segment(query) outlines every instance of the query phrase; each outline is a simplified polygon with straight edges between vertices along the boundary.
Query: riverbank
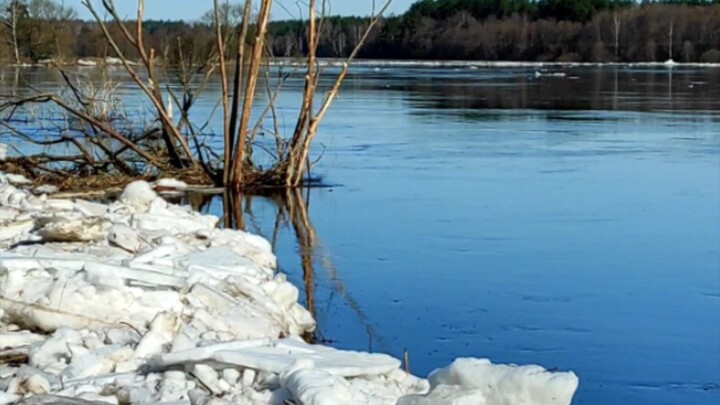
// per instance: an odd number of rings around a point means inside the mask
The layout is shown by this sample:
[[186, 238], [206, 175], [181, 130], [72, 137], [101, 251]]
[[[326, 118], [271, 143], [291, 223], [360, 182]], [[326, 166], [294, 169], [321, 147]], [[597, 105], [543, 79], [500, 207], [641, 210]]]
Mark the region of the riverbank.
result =
[[[632, 62], [585, 62], [539, 61], [487, 60], [456, 60], [450, 59], [442, 60], [402, 59], [358, 59], [353, 61], [352, 66], [358, 67], [381, 68], [462, 68], [472, 69], [513, 68], [525, 67], [532, 68], [560, 68], [583, 67], [626, 67], [630, 68], [647, 67], [685, 67], [708, 68], [720, 68], [720, 63], [706, 62], [681, 62], [670, 60], [662, 62], [658, 61]], [[67, 67], [118, 67], [122, 65], [121, 59], [110, 57], [103, 58], [83, 58], [63, 61], [43, 60], [36, 63], [26, 63], [9, 65], [16, 68], [47, 67], [57, 64]], [[268, 61], [268, 66], [283, 67], [303, 67], [308, 65], [305, 58], [279, 57]], [[342, 67], [347, 61], [343, 58], [318, 58], [317, 62], [319, 66], [328, 67]], [[139, 65], [137, 61], [127, 61], [132, 65]], [[227, 66], [233, 65], [229, 61]]]
[[462, 359], [422, 380], [401, 370], [401, 362], [387, 355], [345, 351], [304, 343], [298, 336], [315, 329], [315, 320], [298, 302], [298, 290], [275, 270], [277, 262], [268, 242], [258, 236], [216, 227], [218, 218], [165, 202], [144, 182], [130, 183], [116, 202], [107, 205], [83, 200], [58, 199], [21, 190], [22, 178], [0, 174], [0, 403], [40, 403], [50, 395], [74, 398], [76, 403], [197, 403], [302, 404], [357, 403], [389, 404], [486, 403], [569, 404], [579, 382], [573, 373], [550, 373], [537, 366], [524, 367], [493, 365], [486, 360]]

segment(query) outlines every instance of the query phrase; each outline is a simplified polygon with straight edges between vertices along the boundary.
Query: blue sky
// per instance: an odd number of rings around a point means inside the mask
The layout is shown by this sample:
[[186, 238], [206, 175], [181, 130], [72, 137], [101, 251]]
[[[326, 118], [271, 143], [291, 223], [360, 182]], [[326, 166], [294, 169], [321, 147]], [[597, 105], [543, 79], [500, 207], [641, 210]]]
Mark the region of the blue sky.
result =
[[[182, 19], [190, 21], [198, 20], [201, 15], [212, 7], [212, 0], [145, 0], [145, 17], [149, 19]], [[373, 0], [328, 0], [331, 7], [332, 14], [353, 15], [369, 15], [372, 9]], [[274, 0], [272, 19], [284, 19], [297, 17], [298, 4], [306, 4], [301, 0]], [[135, 16], [137, 0], [114, 0], [121, 16]], [[393, 0], [390, 10], [391, 13], [400, 14], [407, 10], [415, 0]], [[74, 7], [78, 12], [80, 17], [86, 19], [91, 18], [81, 4], [81, 0], [64, 0], [65, 5]], [[293, 11], [294, 15], [290, 15], [283, 8]], [[382, 0], [375, 0], [379, 8]], [[240, 0], [232, 0], [234, 4]], [[95, 3], [100, 3], [96, 0]]]

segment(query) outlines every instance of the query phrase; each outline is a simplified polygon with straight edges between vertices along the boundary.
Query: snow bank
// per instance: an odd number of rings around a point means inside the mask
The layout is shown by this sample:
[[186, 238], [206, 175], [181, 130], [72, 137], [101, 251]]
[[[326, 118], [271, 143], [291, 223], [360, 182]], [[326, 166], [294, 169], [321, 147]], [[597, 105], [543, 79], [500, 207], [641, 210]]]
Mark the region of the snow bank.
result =
[[85, 59], [78, 59], [77, 61], [77, 65], [80, 66], [92, 67], [97, 66], [97, 62], [93, 60]]
[[[0, 173], [0, 404], [89, 403], [171, 403], [314, 404], [569, 404], [578, 382], [573, 373], [550, 373], [539, 367], [496, 366], [481, 360], [459, 360], [447, 369], [436, 371], [427, 381], [400, 370], [400, 361], [387, 355], [345, 351], [304, 343], [298, 336], [314, 329], [315, 322], [307, 310], [298, 304], [298, 290], [275, 271], [276, 259], [267, 240], [243, 232], [216, 228], [218, 218], [193, 212], [190, 208], [169, 204], [157, 196], [150, 183], [136, 182], [127, 186], [118, 201], [108, 205], [80, 200], [59, 200], [20, 189], [22, 179]], [[155, 186], [183, 186], [167, 181]]]

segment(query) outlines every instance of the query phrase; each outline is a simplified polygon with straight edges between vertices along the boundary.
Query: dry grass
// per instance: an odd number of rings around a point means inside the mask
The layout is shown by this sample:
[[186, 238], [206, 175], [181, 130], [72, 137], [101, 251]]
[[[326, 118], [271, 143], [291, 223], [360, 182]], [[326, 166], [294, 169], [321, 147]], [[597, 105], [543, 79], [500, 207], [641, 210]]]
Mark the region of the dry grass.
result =
[[5, 162], [0, 162], [0, 171], [22, 175], [33, 181], [33, 186], [52, 185], [59, 187], [60, 191], [67, 192], [113, 191], [122, 188], [129, 183], [136, 180], [154, 181], [160, 178], [175, 178], [191, 185], [202, 186], [211, 186], [213, 182], [202, 169], [196, 166], [192, 168], [167, 170], [160, 175], [151, 174], [136, 176], [130, 176], [118, 173], [91, 174], [87, 175], [68, 173], [69, 174], [42, 172], [32, 169], [35, 167], [32, 157], [11, 159]]

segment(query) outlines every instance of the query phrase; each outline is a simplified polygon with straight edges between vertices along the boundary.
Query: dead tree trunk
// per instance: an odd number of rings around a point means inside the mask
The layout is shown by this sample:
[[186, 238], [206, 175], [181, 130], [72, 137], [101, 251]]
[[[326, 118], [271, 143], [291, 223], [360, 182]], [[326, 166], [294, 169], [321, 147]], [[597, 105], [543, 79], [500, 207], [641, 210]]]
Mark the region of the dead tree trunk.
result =
[[[243, 127], [238, 127], [238, 118], [241, 96], [241, 82], [243, 77], [243, 73], [246, 41], [250, 23], [250, 17], [252, 6], [252, 0], [246, 0], [243, 11], [241, 27], [237, 40], [237, 48], [235, 54], [235, 72], [233, 82], [233, 94], [231, 111], [229, 121], [228, 133], [225, 134], [224, 158], [226, 163], [223, 172], [223, 184], [229, 184], [231, 177], [231, 165], [227, 163], [232, 161], [233, 150], [237, 139], [246, 135], [241, 132]], [[226, 78], [222, 77], [223, 82], [226, 82]]]
[[256, 24], [256, 35], [253, 46], [244, 93], [243, 107], [234, 152], [231, 158], [232, 162], [225, 162], [226, 165], [232, 164], [232, 172], [230, 180], [230, 184], [237, 189], [242, 188], [244, 184], [244, 173], [246, 146], [246, 136], [258, 80], [260, 66], [264, 50], [267, 28], [272, 0], [263, 0], [258, 18]]

